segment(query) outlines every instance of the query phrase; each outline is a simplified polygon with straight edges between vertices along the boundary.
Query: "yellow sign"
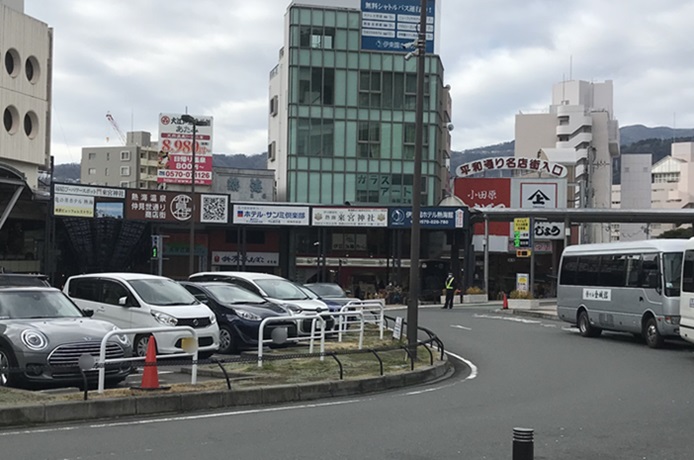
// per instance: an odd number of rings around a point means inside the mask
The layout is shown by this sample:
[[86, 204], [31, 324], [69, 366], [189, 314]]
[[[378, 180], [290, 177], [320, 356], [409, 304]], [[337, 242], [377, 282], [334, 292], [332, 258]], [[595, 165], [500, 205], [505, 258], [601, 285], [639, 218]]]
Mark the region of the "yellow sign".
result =
[[531, 250], [529, 249], [517, 249], [516, 252], [516, 257], [521, 258], [526, 258], [531, 256]]
[[530, 218], [514, 218], [514, 232], [529, 232], [530, 230]]

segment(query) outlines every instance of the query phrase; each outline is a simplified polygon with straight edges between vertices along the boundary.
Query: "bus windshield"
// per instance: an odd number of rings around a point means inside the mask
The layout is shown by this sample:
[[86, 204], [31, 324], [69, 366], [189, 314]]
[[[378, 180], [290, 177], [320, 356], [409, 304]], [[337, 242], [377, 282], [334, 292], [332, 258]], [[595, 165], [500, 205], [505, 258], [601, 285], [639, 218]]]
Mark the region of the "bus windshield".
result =
[[665, 287], [664, 294], [669, 297], [680, 297], [680, 279], [683, 254], [681, 253], [663, 253], [663, 270]]

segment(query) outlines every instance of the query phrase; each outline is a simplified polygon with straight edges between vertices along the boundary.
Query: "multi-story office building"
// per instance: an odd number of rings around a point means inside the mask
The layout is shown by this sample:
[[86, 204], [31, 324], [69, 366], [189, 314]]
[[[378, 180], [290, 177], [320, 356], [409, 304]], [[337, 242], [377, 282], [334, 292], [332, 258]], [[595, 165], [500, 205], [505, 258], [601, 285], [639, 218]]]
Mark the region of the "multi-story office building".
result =
[[[628, 201], [637, 193], [633, 188], [629, 190], [625, 181], [625, 174], [629, 174], [633, 171], [625, 171], [623, 165], [621, 185], [614, 185], [612, 189], [612, 207], [635, 209], [643, 208], [662, 209], [678, 209], [694, 207], [694, 184], [692, 180], [694, 176], [694, 142], [678, 142], [671, 145], [671, 155], [665, 157], [653, 165], [649, 165], [648, 173], [651, 186], [649, 191], [650, 204], [641, 206], [635, 206]], [[648, 224], [637, 224], [645, 237], [652, 238], [676, 227], [672, 224], [654, 223]], [[624, 155], [623, 159], [630, 157], [641, 157], [642, 162], [646, 161], [643, 157], [650, 159], [652, 155]], [[644, 183], [642, 180], [634, 184], [635, 188]], [[645, 188], [641, 187], [640, 193], [644, 193]]]
[[[568, 207], [611, 208], [612, 159], [620, 154], [618, 121], [614, 118], [612, 81], [597, 83], [582, 81], [566, 81], [553, 85], [552, 100], [548, 113], [534, 114], [520, 114], [516, 116], [515, 133], [515, 155], [525, 157], [545, 156], [547, 160], [565, 165], [569, 168]], [[587, 224], [580, 237], [580, 242], [610, 242], [609, 227], [601, 224]]]
[[159, 153], [156, 143], [152, 143], [150, 133], [141, 131], [127, 133], [126, 145], [118, 146], [84, 147], [82, 151], [81, 164], [81, 184], [87, 184], [131, 188], [158, 189], [157, 174], [159, 166]]
[[[414, 191], [417, 81], [417, 57], [413, 53], [420, 20], [420, 0], [391, 0], [380, 2], [363, 2], [359, 0], [302, 0], [290, 3], [285, 15], [284, 44], [279, 53], [279, 63], [270, 73], [269, 99], [268, 168], [275, 171], [277, 200], [287, 202], [362, 207], [412, 204], [413, 193], [421, 193], [421, 206], [437, 206], [450, 190], [449, 179], [451, 101], [435, 39], [438, 33], [438, 0], [428, 2], [425, 58], [422, 169], [422, 187]], [[317, 247], [331, 259], [340, 261], [333, 269], [343, 285], [355, 287], [361, 284], [379, 285], [389, 281], [387, 273], [396, 253], [408, 258], [407, 236], [402, 235], [392, 240], [386, 228], [341, 228], [331, 229], [297, 229], [292, 239], [292, 253], [307, 256], [315, 254]], [[317, 264], [302, 256], [298, 273], [289, 273], [295, 279], [312, 279]], [[422, 247], [435, 257], [440, 256], [441, 236], [424, 234]], [[360, 250], [344, 250], [343, 241], [361, 241]]]
[[[362, 29], [368, 26], [366, 13], [360, 10], [360, 2], [345, 0], [340, 8], [303, 1], [290, 4], [285, 16], [284, 45], [279, 52], [279, 64], [270, 72], [270, 81], [268, 167], [276, 171], [277, 191], [279, 201], [328, 204], [377, 205], [411, 203], [414, 165], [416, 78], [416, 59], [406, 59], [407, 50], [399, 43], [378, 49], [365, 41]], [[443, 76], [444, 71], [439, 55], [426, 51], [426, 69], [422, 175], [422, 206], [438, 205], [448, 187], [451, 102]], [[387, 3], [408, 5], [413, 1], [392, 1]], [[411, 12], [411, 17], [418, 19], [415, 10], [397, 9]], [[417, 24], [409, 23], [413, 31]]]
[[[612, 194], [612, 207], [627, 209], [650, 209], [652, 201], [652, 189], [643, 185], [651, 182], [652, 166], [652, 154], [621, 154], [620, 170], [621, 185], [613, 185]], [[612, 225], [612, 240], [631, 241], [648, 239], [650, 229], [648, 225], [641, 223], [621, 223]], [[623, 192], [619, 198], [620, 203], [615, 204], [615, 188]]]
[[41, 174], [50, 168], [50, 118], [53, 32], [46, 24], [24, 14], [24, 0], [0, 0], [0, 55], [2, 62], [0, 69], [0, 110], [3, 116], [3, 124], [0, 128], [0, 215], [4, 215], [0, 222], [0, 269], [21, 272], [41, 271], [40, 257], [43, 250], [46, 206], [47, 200], [40, 200], [43, 196], [39, 189]]

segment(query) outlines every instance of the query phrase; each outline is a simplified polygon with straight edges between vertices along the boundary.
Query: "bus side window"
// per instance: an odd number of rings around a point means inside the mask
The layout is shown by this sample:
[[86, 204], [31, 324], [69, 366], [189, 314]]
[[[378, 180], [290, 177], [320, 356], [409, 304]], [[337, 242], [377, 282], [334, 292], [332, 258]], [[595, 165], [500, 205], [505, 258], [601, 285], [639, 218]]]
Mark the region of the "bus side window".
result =
[[627, 258], [627, 280], [626, 285], [629, 287], [639, 287], [639, 276], [641, 269], [641, 259], [640, 255], [636, 254], [631, 254], [626, 256]]
[[682, 291], [687, 292], [694, 292], [694, 251], [688, 249], [685, 253], [683, 263]]
[[658, 257], [654, 254], [644, 254], [642, 257], [642, 267], [640, 281], [639, 283], [641, 287], [653, 289], [659, 287], [659, 280]]

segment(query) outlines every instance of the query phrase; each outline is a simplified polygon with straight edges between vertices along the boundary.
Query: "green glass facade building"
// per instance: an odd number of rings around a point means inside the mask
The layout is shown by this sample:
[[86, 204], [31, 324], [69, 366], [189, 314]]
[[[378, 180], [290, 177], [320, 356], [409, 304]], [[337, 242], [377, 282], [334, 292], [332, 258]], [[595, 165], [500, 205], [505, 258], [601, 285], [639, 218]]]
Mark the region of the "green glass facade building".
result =
[[[362, 13], [359, 9], [293, 4], [287, 10], [285, 20], [285, 45], [280, 51], [279, 63], [270, 73], [268, 167], [276, 172], [278, 201], [298, 203], [363, 206], [410, 204], [412, 199], [415, 139], [416, 58], [406, 59], [407, 50], [375, 51], [361, 49]], [[436, 206], [449, 188], [448, 164], [449, 160], [451, 106], [448, 86], [444, 85], [444, 70], [438, 54], [426, 54], [426, 69], [422, 177], [422, 206]]]

